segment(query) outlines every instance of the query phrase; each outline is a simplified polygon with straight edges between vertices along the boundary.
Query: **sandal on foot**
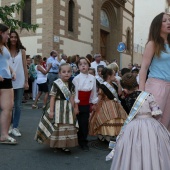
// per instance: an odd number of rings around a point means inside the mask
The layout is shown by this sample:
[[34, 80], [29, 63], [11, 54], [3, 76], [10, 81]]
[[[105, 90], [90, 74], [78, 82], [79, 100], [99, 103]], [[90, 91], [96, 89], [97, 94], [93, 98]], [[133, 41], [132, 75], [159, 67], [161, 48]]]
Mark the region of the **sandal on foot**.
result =
[[103, 135], [98, 135], [98, 140], [103, 141], [105, 141], [105, 139]]
[[70, 153], [70, 150], [67, 148], [62, 148], [62, 152], [63, 151], [66, 153]]
[[32, 109], [38, 109], [38, 105], [33, 104], [32, 107]]
[[13, 145], [17, 144], [17, 141], [13, 138], [9, 136], [4, 140], [0, 140], [0, 143], [3, 144], [8, 144]]

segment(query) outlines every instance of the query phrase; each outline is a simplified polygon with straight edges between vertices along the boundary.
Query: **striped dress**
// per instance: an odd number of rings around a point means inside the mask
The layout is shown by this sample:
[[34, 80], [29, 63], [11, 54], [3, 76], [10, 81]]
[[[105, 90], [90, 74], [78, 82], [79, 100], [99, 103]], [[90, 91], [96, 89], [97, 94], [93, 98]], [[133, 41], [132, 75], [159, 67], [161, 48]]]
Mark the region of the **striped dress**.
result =
[[112, 137], [113, 136], [117, 136], [119, 133], [123, 124], [127, 117], [127, 114], [120, 103], [114, 100], [114, 96], [113, 95], [107, 88], [104, 84], [102, 84], [99, 89], [98, 96], [99, 100], [97, 106], [96, 112], [92, 113], [90, 120], [89, 134], [92, 135], [97, 135], [108, 136]]
[[[77, 140], [77, 130], [75, 126], [75, 116], [74, 116], [72, 107], [70, 101], [66, 100], [63, 93], [60, 89], [56, 83], [57, 79], [53, 84], [50, 94], [51, 96], [55, 96], [56, 100], [55, 101], [55, 109], [54, 107], [55, 112], [54, 119], [50, 119], [48, 115], [49, 115], [50, 109], [50, 103], [47, 104], [43, 112], [44, 112], [40, 120], [40, 122], [37, 131], [36, 130], [35, 140], [40, 143], [44, 143], [49, 144], [51, 148], [56, 148], [73, 147], [78, 145]], [[71, 95], [75, 94], [74, 93], [74, 86], [71, 82], [67, 83], [65, 81], [65, 85], [67, 86], [70, 91]]]

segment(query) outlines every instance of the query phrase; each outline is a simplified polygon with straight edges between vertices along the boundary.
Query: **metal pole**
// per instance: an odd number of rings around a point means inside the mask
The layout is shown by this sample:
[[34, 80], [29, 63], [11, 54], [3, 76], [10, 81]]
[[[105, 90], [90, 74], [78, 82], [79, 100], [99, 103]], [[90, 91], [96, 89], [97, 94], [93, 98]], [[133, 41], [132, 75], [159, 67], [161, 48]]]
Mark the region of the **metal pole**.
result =
[[119, 68], [121, 71], [122, 67], [122, 53], [120, 51], [120, 68]]

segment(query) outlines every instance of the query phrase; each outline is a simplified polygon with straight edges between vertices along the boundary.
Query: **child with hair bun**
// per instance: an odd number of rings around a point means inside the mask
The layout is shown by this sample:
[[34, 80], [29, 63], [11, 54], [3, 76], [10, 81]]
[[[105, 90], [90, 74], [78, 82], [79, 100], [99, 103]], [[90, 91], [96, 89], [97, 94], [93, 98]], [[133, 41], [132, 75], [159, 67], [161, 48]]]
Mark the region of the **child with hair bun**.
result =
[[110, 154], [106, 158], [106, 160], [113, 159], [111, 167], [111, 170], [123, 170], [127, 169], [132, 170], [166, 170], [170, 169], [170, 134], [163, 124], [162, 124], [153, 117], [162, 114], [162, 112], [157, 104], [154, 99], [153, 95], [147, 92], [138, 90], [138, 84], [135, 76], [131, 73], [127, 73], [122, 77], [121, 84], [127, 94], [129, 94], [126, 99], [126, 103], [129, 109], [130, 113], [123, 126], [120, 133], [117, 138], [113, 149]]
[[116, 91], [112, 82], [115, 80], [114, 71], [111, 69], [107, 68], [103, 68], [102, 73], [102, 77], [103, 75], [104, 82], [100, 85], [98, 93], [98, 102], [96, 111], [92, 113], [92, 115], [90, 121], [90, 135], [98, 135], [99, 139], [103, 141], [105, 140], [109, 141], [114, 137], [118, 135], [123, 124], [125, 119], [126, 119], [127, 115], [120, 103], [117, 91]]

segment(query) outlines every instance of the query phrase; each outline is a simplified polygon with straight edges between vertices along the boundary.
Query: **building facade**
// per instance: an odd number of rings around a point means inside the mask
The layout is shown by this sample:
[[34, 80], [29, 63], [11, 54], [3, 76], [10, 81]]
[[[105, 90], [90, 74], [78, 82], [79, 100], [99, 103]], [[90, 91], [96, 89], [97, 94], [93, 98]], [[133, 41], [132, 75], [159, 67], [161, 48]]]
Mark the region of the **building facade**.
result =
[[162, 12], [165, 12], [165, 10], [169, 10], [168, 6], [166, 3], [167, 0], [136, 0], [135, 3], [135, 9], [134, 28], [134, 48], [133, 59], [133, 63], [137, 63], [140, 65], [141, 65], [142, 57], [144, 50], [146, 44], [148, 39], [149, 29], [151, 23], [155, 16]]
[[[27, 49], [27, 54], [32, 56], [36, 54], [40, 54], [44, 57], [48, 57], [51, 50], [56, 49], [60, 54], [64, 53], [68, 55], [78, 54], [81, 56], [86, 56], [86, 54], [102, 53], [103, 59], [107, 59], [109, 61], [113, 61], [113, 59], [117, 59], [121, 66], [127, 66], [127, 63], [132, 61], [133, 52], [134, 16], [134, 0], [25, 0], [25, 10], [21, 11], [20, 14], [13, 14], [13, 17], [23, 20], [26, 18], [26, 22], [30, 20], [31, 24], [39, 24], [39, 28], [35, 32], [29, 31], [22, 29], [18, 30], [23, 44]], [[120, 54], [117, 50], [118, 43], [123, 41], [126, 45], [126, 50]], [[2, 6], [9, 5], [18, 2], [18, 0], [0, 0]], [[30, 14], [30, 17], [26, 16]]]

